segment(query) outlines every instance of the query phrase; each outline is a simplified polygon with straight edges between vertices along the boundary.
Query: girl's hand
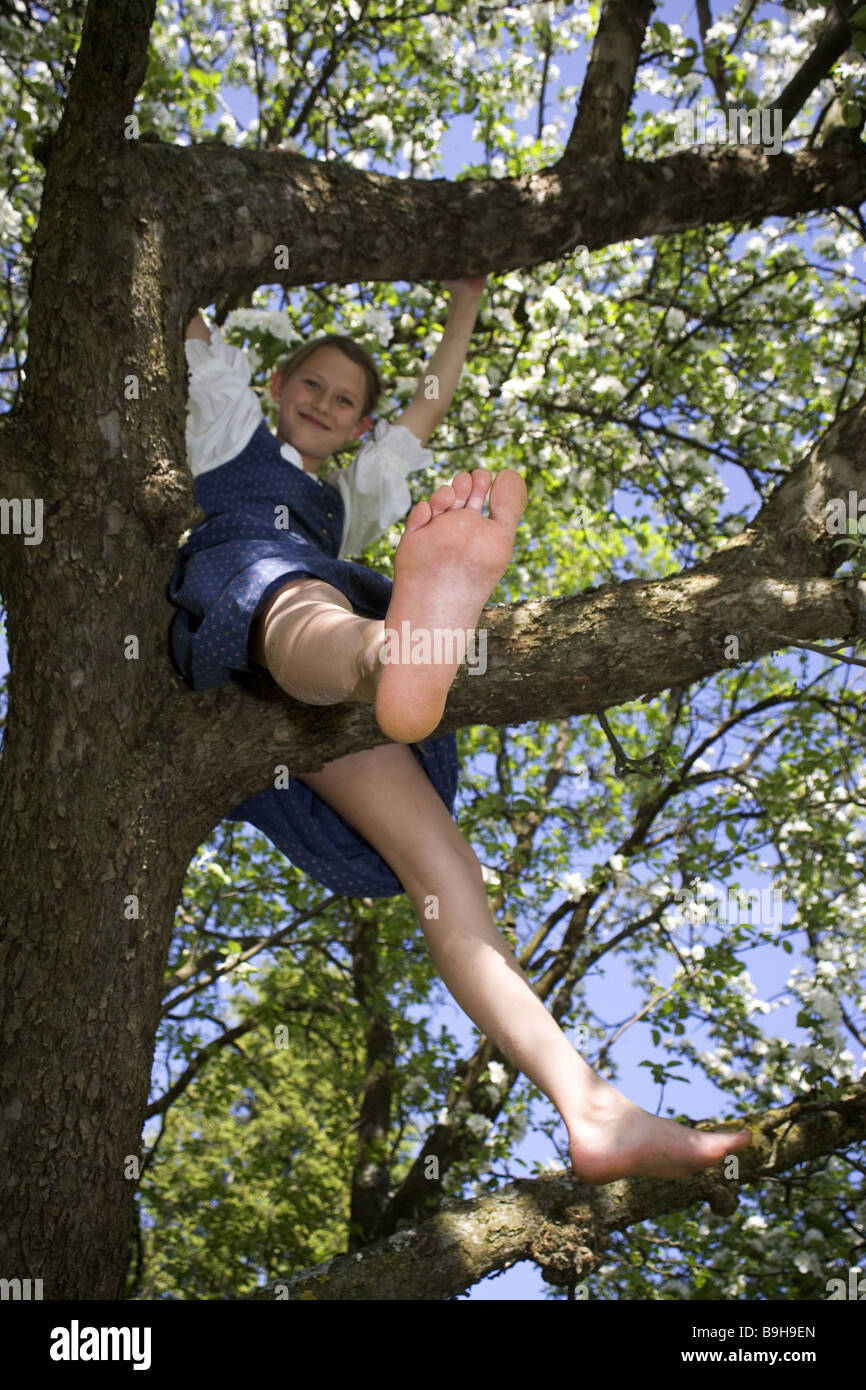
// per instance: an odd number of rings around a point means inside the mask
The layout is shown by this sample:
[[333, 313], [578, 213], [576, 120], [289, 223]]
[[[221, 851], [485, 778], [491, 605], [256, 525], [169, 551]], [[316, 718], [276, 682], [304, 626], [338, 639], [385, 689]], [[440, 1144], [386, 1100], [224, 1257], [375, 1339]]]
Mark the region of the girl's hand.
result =
[[461, 277], [442, 281], [444, 287], [454, 296], [461, 295], [480, 297], [486, 286], [487, 275], [471, 277]]

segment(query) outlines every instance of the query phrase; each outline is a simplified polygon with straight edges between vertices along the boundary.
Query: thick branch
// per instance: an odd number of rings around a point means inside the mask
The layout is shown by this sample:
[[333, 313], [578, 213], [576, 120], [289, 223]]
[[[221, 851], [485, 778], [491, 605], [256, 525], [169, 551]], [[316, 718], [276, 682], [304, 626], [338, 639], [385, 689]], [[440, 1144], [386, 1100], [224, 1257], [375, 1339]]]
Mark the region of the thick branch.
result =
[[[591, 1188], [568, 1176], [519, 1181], [486, 1198], [465, 1202], [365, 1249], [361, 1255], [340, 1256], [316, 1268], [292, 1276], [249, 1296], [256, 1300], [284, 1299], [409, 1301], [453, 1298], [490, 1274], [522, 1260], [534, 1260], [550, 1283], [577, 1282], [597, 1266], [610, 1234], [707, 1201], [717, 1214], [730, 1214], [736, 1209], [740, 1185], [755, 1186], [803, 1162], [838, 1152], [866, 1138], [866, 1085], [861, 1077], [839, 1102], [798, 1102], [745, 1121], [752, 1132], [752, 1145], [738, 1154], [738, 1178], [726, 1178], [719, 1168], [683, 1180], [632, 1179]], [[715, 1128], [717, 1122], [705, 1121], [698, 1128]]]
[[653, 0], [605, 0], [589, 63], [579, 100], [577, 115], [562, 162], [571, 165], [589, 156], [622, 156], [622, 132], [629, 110], [638, 62], [647, 25], [654, 6]]
[[121, 6], [116, 0], [88, 0], [76, 62], [60, 124], [51, 144], [51, 162], [61, 154], [81, 159], [87, 150], [101, 150], [124, 140], [124, 119], [133, 113], [135, 100], [146, 74], [150, 34], [156, 11], [156, 0], [125, 0]]
[[[486, 633], [487, 671], [473, 676], [463, 668], [453, 686], [437, 735], [481, 723], [495, 726], [594, 713], [700, 679], [783, 648], [785, 644], [831, 636], [863, 639], [866, 633], [856, 605], [866, 612], [866, 581], [811, 579], [787, 580], [764, 575], [691, 571], [666, 580], [625, 582], [575, 597], [526, 601], [510, 608], [486, 609], [479, 627]], [[159, 719], [160, 738], [171, 742], [176, 781], [167, 789], [184, 819], [196, 815], [197, 844], [217, 820], [242, 798], [273, 784], [276, 767], [287, 764], [291, 777], [320, 769], [327, 761], [387, 742], [367, 707], [312, 707], [295, 703], [274, 689], [274, 701], [264, 702], [232, 686], [198, 695], [187, 694], [175, 680], [178, 696]], [[197, 799], [192, 807], [185, 778], [196, 774]], [[738, 639], [736, 655], [725, 655], [731, 637]]]
[[[215, 143], [192, 148], [131, 142], [102, 184], [105, 196], [152, 207], [161, 246], [186, 291], [187, 309], [211, 303], [219, 296], [248, 292], [263, 284], [344, 283], [367, 280], [420, 280], [525, 267], [560, 258], [579, 245], [594, 249], [619, 242], [707, 225], [793, 215], [834, 206], [858, 206], [866, 197], [866, 150], [832, 147], [770, 156], [748, 145], [687, 150], [653, 162], [595, 158], [584, 164], [565, 158], [556, 166], [518, 179], [448, 181], [399, 179], [281, 152], [233, 150]], [[288, 248], [279, 262], [277, 247]]]

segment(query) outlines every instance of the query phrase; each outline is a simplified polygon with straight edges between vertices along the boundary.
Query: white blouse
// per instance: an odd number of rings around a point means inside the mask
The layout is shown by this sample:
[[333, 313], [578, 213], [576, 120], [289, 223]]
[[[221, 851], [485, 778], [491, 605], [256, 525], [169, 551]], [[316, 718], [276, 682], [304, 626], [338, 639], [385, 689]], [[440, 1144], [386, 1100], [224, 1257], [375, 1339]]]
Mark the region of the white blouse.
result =
[[[194, 477], [231, 460], [247, 445], [264, 417], [260, 400], [250, 385], [250, 367], [245, 353], [224, 343], [218, 326], [210, 326], [211, 342], [195, 338], [185, 339], [186, 358], [190, 374], [186, 434], [189, 467]], [[344, 528], [338, 559], [358, 555], [408, 511], [413, 501], [405, 479], [408, 473], [433, 463], [433, 456], [407, 427], [380, 420], [347, 467], [329, 474], [327, 481], [341, 492], [345, 510]], [[303, 469], [302, 457], [292, 445], [283, 442], [279, 453], [289, 462]]]

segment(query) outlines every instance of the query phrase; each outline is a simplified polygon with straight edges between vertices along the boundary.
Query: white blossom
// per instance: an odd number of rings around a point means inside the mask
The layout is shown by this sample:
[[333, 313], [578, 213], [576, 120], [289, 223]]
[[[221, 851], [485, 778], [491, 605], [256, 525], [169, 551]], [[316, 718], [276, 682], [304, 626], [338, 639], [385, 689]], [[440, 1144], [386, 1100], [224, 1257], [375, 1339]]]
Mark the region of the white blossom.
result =
[[20, 236], [22, 219], [20, 213], [15, 209], [5, 193], [0, 192], [0, 239], [7, 241], [14, 241]]
[[559, 1159], [550, 1157], [541, 1165], [542, 1170], [554, 1174], [562, 1174], [567, 1171]]
[[591, 389], [597, 393], [609, 393], [615, 395], [620, 398], [626, 394], [627, 389], [619, 379], [610, 375], [601, 375], [594, 380]]
[[576, 901], [582, 896], [586, 889], [586, 885], [582, 875], [578, 872], [565, 875], [563, 882], [565, 889], [571, 898]]
[[486, 1116], [474, 1112], [466, 1117], [465, 1124], [466, 1128], [478, 1139], [484, 1138], [492, 1127], [492, 1121]]
[[393, 137], [393, 126], [388, 116], [383, 113], [376, 113], [368, 118], [367, 125], [373, 135], [380, 137], [387, 142]]
[[393, 336], [394, 330], [389, 316], [387, 312], [374, 306], [366, 306], [363, 312], [362, 323], [375, 332], [381, 345], [387, 347]]
[[544, 301], [552, 304], [564, 314], [570, 314], [571, 308], [568, 298], [558, 286], [549, 286], [545, 291], [542, 297]]

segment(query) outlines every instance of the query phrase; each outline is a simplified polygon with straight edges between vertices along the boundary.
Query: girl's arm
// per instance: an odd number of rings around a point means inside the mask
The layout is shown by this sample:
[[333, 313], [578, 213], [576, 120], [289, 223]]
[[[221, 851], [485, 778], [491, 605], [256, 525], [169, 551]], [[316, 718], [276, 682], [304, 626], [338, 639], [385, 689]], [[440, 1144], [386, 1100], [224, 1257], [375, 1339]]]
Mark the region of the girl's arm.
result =
[[451, 307], [441, 341], [424, 372], [409, 406], [393, 423], [407, 427], [423, 446], [447, 413], [465, 361], [471, 333], [476, 321], [478, 308], [486, 284], [486, 276], [461, 278], [442, 282], [451, 294]]
[[187, 326], [186, 337], [200, 340], [210, 343], [210, 331], [200, 313], [197, 313]]

